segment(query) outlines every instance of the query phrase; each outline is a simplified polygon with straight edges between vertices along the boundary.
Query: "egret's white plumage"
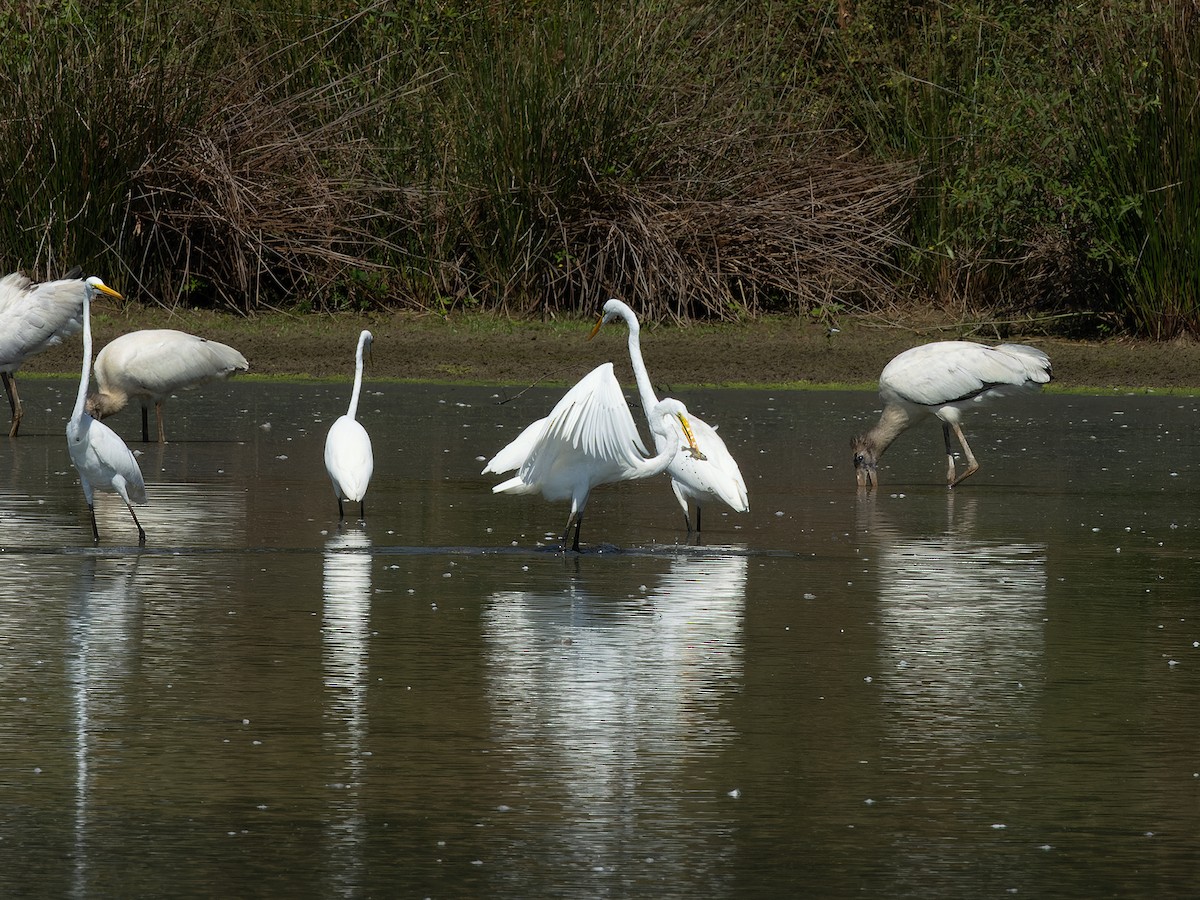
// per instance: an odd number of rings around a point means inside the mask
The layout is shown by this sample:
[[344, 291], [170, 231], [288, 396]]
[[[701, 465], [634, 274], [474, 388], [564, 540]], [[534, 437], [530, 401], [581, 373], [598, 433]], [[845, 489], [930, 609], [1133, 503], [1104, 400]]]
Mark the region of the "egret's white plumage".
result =
[[[540, 493], [549, 501], [570, 499], [571, 509], [563, 536], [564, 547], [574, 526], [573, 550], [578, 551], [580, 525], [590, 492], [597, 485], [652, 477], [665, 471], [686, 439], [689, 452], [700, 453], [692, 436], [686, 406], [671, 398], [658, 402], [650, 412], [651, 428], [663, 437], [664, 446], [654, 457], [649, 455], [640, 437], [610, 362], [604, 363], [580, 380], [557, 404], [548, 416], [533, 423], [490, 460], [482, 472], [500, 474], [517, 469], [517, 475], [493, 487], [493, 491], [519, 494]], [[667, 418], [678, 421], [679, 429], [666, 425]]]
[[356, 419], [364, 367], [364, 353], [369, 351], [373, 340], [371, 333], [365, 329], [360, 335], [357, 346], [355, 379], [347, 413], [338, 418], [330, 428], [326, 438], [324, 456], [325, 464], [338, 504], [340, 522], [344, 517], [343, 501], [359, 502], [360, 506], [360, 518], [365, 518], [365, 504], [364, 499], [373, 470], [373, 456], [370, 438], [365, 428]]
[[121, 411], [133, 397], [141, 399], [143, 443], [148, 441], [148, 406], [152, 401], [156, 410], [159, 443], [164, 442], [163, 403], [174, 391], [192, 388], [211, 380], [225, 378], [248, 369], [248, 363], [241, 353], [226, 345], [172, 329], [157, 329], [131, 332], [114, 339], [97, 354], [94, 370], [98, 389], [87, 401], [87, 411], [99, 420]]
[[35, 284], [19, 272], [0, 277], [0, 377], [9, 400], [12, 418], [10, 436], [17, 436], [24, 411], [16, 385], [15, 373], [27, 359], [57, 344], [81, 329], [85, 283], [81, 278], [71, 275], [62, 279]]
[[90, 299], [93, 293], [100, 292], [119, 298], [120, 294], [107, 286], [97, 277], [91, 276], [85, 282], [82, 311], [84, 344], [82, 373], [76, 401], [72, 415], [65, 429], [70, 456], [79, 474], [81, 486], [89, 509], [94, 540], [99, 540], [94, 507], [94, 490], [117, 493], [128, 507], [139, 533], [139, 545], [145, 545], [145, 533], [133, 509], [134, 504], [145, 505], [147, 501], [145, 485], [137, 461], [122, 439], [107, 426], [93, 418], [85, 409], [91, 362], [92, 345], [89, 314]]
[[[672, 489], [682, 509], [689, 532], [694, 529], [689, 512], [689, 500], [694, 503], [696, 510], [694, 531], [701, 530], [701, 510], [704, 503], [714, 500], [721, 501], [737, 512], [748, 512], [747, 489], [739, 467], [715, 428], [692, 414], [689, 419], [696, 444], [705, 458], [701, 459], [688, 454], [677, 454], [667, 470], [671, 480]], [[628, 329], [628, 348], [643, 408], [649, 421], [654, 406], [658, 401], [645, 365], [640, 346], [640, 325], [634, 311], [621, 300], [609, 299], [604, 306], [601, 317], [588, 339], [597, 334], [603, 324], [617, 318], [623, 319]], [[655, 432], [656, 448], [661, 451], [667, 439]], [[676, 422], [670, 427], [679, 430]]]
[[[908, 427], [931, 413], [942, 421], [948, 464], [948, 484], [953, 487], [976, 472], [979, 466], [961, 430], [960, 422], [963, 413], [977, 404], [1015, 394], [1038, 390], [1051, 380], [1051, 362], [1043, 351], [1025, 345], [1005, 344], [994, 347], [967, 341], [946, 341], [922, 345], [903, 352], [890, 361], [881, 373], [879, 390], [884, 406], [880, 420], [867, 434], [854, 438], [852, 444], [857, 479], [860, 486], [878, 485], [877, 462], [889, 445]], [[950, 432], [957, 436], [967, 461], [967, 470], [956, 476]]]

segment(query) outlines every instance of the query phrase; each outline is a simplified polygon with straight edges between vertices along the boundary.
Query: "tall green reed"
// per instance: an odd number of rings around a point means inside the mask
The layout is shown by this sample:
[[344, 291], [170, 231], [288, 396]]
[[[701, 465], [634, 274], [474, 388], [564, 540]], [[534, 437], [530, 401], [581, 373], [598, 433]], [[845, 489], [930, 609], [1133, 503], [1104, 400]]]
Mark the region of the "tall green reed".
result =
[[1113, 309], [1137, 332], [1164, 339], [1185, 332], [1200, 333], [1200, 47], [1200, 40], [1191, 24], [1182, 17], [1153, 23], [1136, 42], [1116, 30], [1099, 48], [1095, 93], [1089, 94], [1086, 114], [1092, 125], [1085, 131], [1088, 153], [1086, 173], [1098, 202], [1092, 217], [1095, 237], [1094, 256], [1112, 266], [1112, 288], [1107, 299]]

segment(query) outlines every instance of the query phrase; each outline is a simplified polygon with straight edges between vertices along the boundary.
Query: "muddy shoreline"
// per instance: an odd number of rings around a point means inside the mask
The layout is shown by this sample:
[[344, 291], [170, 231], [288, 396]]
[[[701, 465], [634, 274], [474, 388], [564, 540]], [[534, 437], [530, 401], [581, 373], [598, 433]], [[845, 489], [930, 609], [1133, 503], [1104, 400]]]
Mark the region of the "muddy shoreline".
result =
[[[608, 324], [592, 342], [586, 340], [594, 320], [543, 323], [486, 316], [421, 316], [404, 313], [329, 316], [276, 314], [251, 318], [208, 312], [100, 306], [92, 321], [96, 351], [121, 333], [144, 328], [176, 328], [236, 346], [247, 358], [253, 375], [329, 378], [350, 376], [358, 331], [370, 328], [375, 340], [367, 378], [447, 382], [570, 384], [601, 362], [613, 360], [622, 379], [630, 379], [625, 330], [621, 323]], [[644, 327], [642, 348], [654, 381], [666, 391], [675, 386], [726, 385], [818, 385], [872, 386], [885, 363], [899, 351], [928, 341], [961, 338], [994, 343], [1001, 339], [996, 329], [957, 326], [949, 322], [882, 323], [863, 319], [843, 319], [831, 326], [798, 319], [772, 319], [742, 324]], [[1091, 343], [1009, 332], [1003, 339], [1037, 345], [1052, 356], [1055, 384], [1059, 389], [1200, 390], [1200, 343], [1191, 340], [1160, 343], [1125, 339]], [[21, 371], [72, 374], [78, 371], [82, 341], [77, 336], [29, 361]]]

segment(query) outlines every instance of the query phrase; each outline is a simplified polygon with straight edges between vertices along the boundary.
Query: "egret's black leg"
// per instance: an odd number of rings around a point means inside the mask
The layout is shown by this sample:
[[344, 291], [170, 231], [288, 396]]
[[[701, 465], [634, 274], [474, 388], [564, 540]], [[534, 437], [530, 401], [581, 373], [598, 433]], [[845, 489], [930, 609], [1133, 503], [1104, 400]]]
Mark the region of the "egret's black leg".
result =
[[339, 519], [340, 524], [344, 519], [344, 511], [343, 500], [339, 495], [338, 499]]
[[93, 504], [89, 503], [88, 506], [94, 542], [99, 543], [99, 538], [98, 529]]
[[574, 514], [568, 518], [567, 524], [563, 534], [561, 544], [564, 553], [566, 549], [568, 539], [574, 526], [574, 535], [571, 549], [576, 552], [579, 552], [579, 545], [580, 529], [582, 517]]
[[143, 404], [141, 408], [142, 420], [142, 439], [143, 443], [149, 443], [148, 420], [148, 410], [147, 406]]
[[698, 502], [695, 507], [695, 512], [696, 526], [695, 530], [698, 534], [702, 530], [701, 525], [701, 507]]
[[139, 535], [139, 546], [145, 546], [146, 542], [146, 534], [137, 517], [132, 506], [127, 504], [129, 510], [137, 528]]
[[365, 521], [365, 498], [362, 500], [360, 500], [360, 521]]

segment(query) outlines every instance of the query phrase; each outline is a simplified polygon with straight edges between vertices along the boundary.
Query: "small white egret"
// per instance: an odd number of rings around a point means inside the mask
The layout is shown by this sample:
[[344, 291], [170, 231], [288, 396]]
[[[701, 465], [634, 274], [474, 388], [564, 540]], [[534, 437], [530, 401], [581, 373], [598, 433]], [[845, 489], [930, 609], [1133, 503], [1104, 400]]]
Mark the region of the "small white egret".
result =
[[214, 379], [222, 379], [248, 370], [248, 363], [242, 354], [229, 346], [176, 330], [157, 329], [131, 332], [114, 339], [97, 354], [94, 370], [98, 389], [87, 401], [87, 411], [98, 420], [122, 411], [133, 396], [141, 400], [143, 442], [148, 442], [148, 404], [153, 401], [156, 411], [159, 443], [165, 443], [163, 403], [174, 391], [192, 388]]
[[355, 378], [347, 413], [338, 418], [330, 428], [326, 438], [324, 454], [325, 465], [338, 503], [340, 523], [344, 518], [343, 501], [359, 502], [360, 519], [365, 519], [364, 497], [373, 471], [373, 456], [370, 438], [365, 428], [356, 419], [364, 367], [364, 353], [369, 352], [373, 339], [370, 331], [362, 330], [357, 345]]
[[[879, 392], [884, 405], [880, 420], [869, 432], [852, 440], [856, 478], [860, 487], [878, 486], [877, 462], [888, 446], [911, 425], [931, 413], [942, 421], [948, 465], [947, 483], [952, 488], [976, 472], [979, 466], [960, 427], [962, 414], [975, 405], [994, 399], [1038, 390], [1051, 380], [1051, 363], [1044, 351], [1024, 345], [1005, 344], [994, 347], [967, 341], [946, 341], [922, 345], [903, 352], [889, 362], [880, 375]], [[967, 461], [967, 469], [956, 476], [950, 432], [956, 435]]]
[[[639, 436], [611, 363], [604, 363], [580, 380], [555, 406], [550, 415], [531, 424], [517, 438], [495, 455], [483, 470], [484, 474], [518, 470], [515, 476], [493, 487], [493, 491], [519, 494], [540, 493], [549, 501], [570, 499], [571, 508], [562, 540], [564, 549], [574, 526], [573, 550], [578, 552], [581, 522], [591, 489], [597, 485], [652, 477], [666, 471], [686, 438], [686, 452], [703, 457], [694, 439], [685, 405], [674, 399], [659, 401], [650, 412], [651, 428], [663, 437], [663, 448], [651, 458]], [[668, 420], [677, 420], [679, 428], [668, 426]]]
[[11, 416], [10, 436], [17, 436], [24, 412], [17, 388], [15, 373], [27, 359], [57, 344], [81, 329], [85, 284], [79, 276], [83, 271], [76, 267], [63, 279], [34, 284], [20, 272], [7, 275], [0, 280], [0, 377], [10, 404]]
[[[703, 459], [682, 453], [677, 455], [668, 468], [672, 489], [682, 509], [688, 532], [701, 531], [701, 512], [703, 504], [711, 500], [723, 502], [737, 512], [748, 512], [748, 497], [745, 482], [738, 466], [716, 429], [692, 414], [689, 418], [696, 444], [703, 455]], [[589, 336], [590, 341], [605, 323], [617, 318], [623, 319], [628, 329], [628, 348], [643, 408], [649, 421], [654, 406], [658, 401], [642, 356], [640, 345], [640, 326], [634, 311], [621, 300], [611, 299], [604, 304], [602, 315]], [[667, 439], [655, 432], [656, 448], [661, 451]], [[695, 526], [689, 514], [689, 499], [695, 504]], [[678, 424], [672, 420], [672, 428], [678, 429]]]
[[143, 477], [135, 457], [120, 437], [108, 427], [86, 412], [85, 405], [90, 374], [92, 345], [89, 314], [90, 298], [96, 291], [121, 299], [120, 294], [103, 283], [98, 277], [92, 276], [85, 281], [83, 305], [83, 365], [77, 398], [72, 415], [66, 427], [66, 437], [71, 458], [79, 474], [81, 486], [88, 506], [94, 541], [99, 541], [94, 506], [94, 491], [113, 492], [118, 494], [128, 507], [139, 534], [139, 545], [145, 545], [146, 535], [133, 509], [133, 504], [146, 505], [147, 499]]

